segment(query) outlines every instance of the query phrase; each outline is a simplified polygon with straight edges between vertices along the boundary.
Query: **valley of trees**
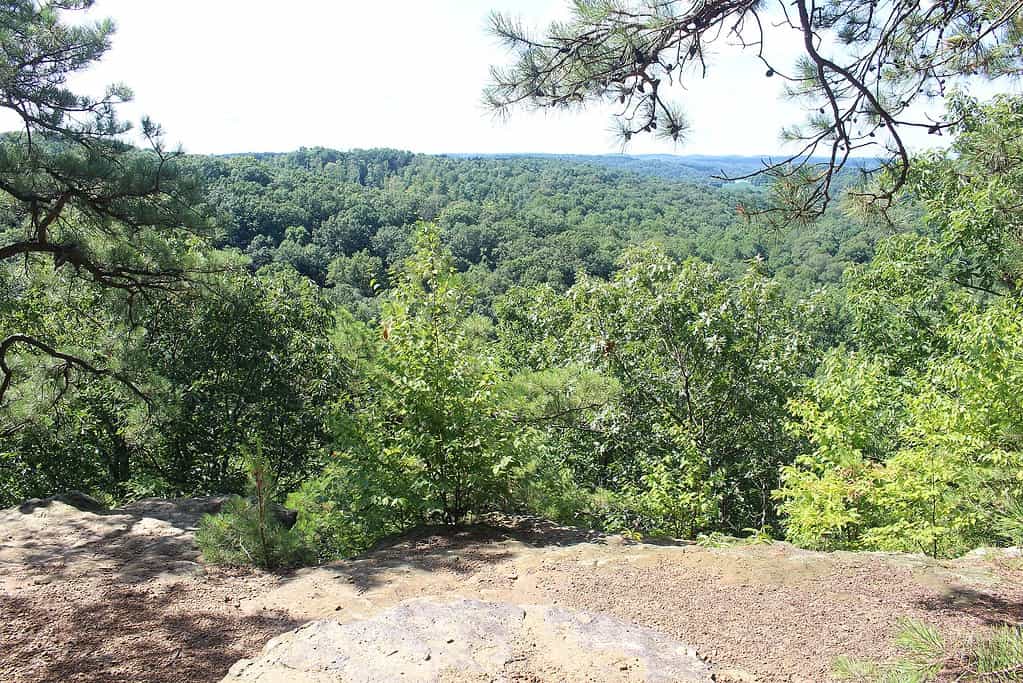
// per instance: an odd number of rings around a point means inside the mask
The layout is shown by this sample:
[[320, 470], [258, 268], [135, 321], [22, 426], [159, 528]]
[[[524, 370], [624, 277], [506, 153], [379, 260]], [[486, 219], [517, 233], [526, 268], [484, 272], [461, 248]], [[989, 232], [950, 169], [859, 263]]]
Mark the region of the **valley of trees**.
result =
[[736, 212], [737, 205], [761, 202], [764, 191], [749, 185], [720, 185], [708, 175], [682, 183], [613, 170], [592, 162], [526, 157], [504, 159], [435, 157], [388, 150], [341, 152], [322, 149], [304, 149], [290, 154], [187, 159], [205, 181], [207, 205], [223, 229], [216, 246], [238, 249], [250, 258], [250, 270], [285, 264], [332, 292], [337, 301], [359, 310], [373, 307], [377, 293], [370, 281], [384, 288], [389, 273], [411, 255], [417, 222], [436, 223], [455, 267], [477, 291], [480, 305], [489, 308], [495, 298], [513, 287], [547, 283], [560, 291], [572, 285], [580, 273], [608, 277], [616, 268], [616, 261], [629, 245], [657, 243], [675, 258], [700, 257], [736, 276], [757, 258], [794, 293], [806, 294], [821, 286], [837, 284], [847, 266], [868, 261], [878, 240], [893, 230], [890, 226], [867, 226], [834, 213], [808, 226], [794, 226], [781, 230], [747, 223]]
[[[143, 122], [146, 148], [128, 144], [115, 105], [131, 95], [121, 88], [93, 100], [66, 90], [66, 77], [98, 59], [110, 44], [111, 25], [64, 25], [61, 12], [92, 3], [20, 0], [3, 9], [1, 104], [23, 123], [0, 139], [0, 506], [76, 488], [111, 503], [139, 497], [256, 492], [300, 511], [286, 554], [264, 564], [308, 562], [352, 555], [390, 534], [426, 523], [458, 523], [492, 511], [534, 513], [565, 523], [628, 534], [684, 538], [750, 536], [786, 539], [808, 548], [901, 550], [953, 557], [981, 545], [1023, 544], [1023, 291], [1023, 97], [950, 95], [942, 130], [956, 137], [952, 148], [887, 166], [873, 192], [890, 195], [883, 210], [859, 200], [857, 163], [840, 164], [793, 204], [795, 171], [745, 185], [565, 158], [424, 156], [401, 151], [304, 149], [286, 154], [190, 156], [166, 147], [156, 124]], [[246, 529], [207, 529], [210, 542], [226, 543]], [[544, 84], [579, 72], [552, 70]]]

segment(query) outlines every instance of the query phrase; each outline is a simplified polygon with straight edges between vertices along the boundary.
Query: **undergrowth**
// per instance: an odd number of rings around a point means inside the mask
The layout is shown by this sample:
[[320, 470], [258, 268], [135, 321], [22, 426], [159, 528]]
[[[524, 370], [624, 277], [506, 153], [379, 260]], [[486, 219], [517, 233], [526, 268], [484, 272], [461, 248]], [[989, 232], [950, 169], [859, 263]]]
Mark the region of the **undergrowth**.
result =
[[893, 661], [879, 662], [842, 657], [835, 661], [835, 677], [857, 683], [928, 683], [932, 681], [948, 681], [1005, 683], [1023, 681], [1023, 628], [1016, 626], [1003, 626], [995, 628], [986, 635], [961, 646], [950, 645], [937, 629], [920, 621], [911, 619], [904, 621], [896, 642], [902, 656]]
[[273, 509], [273, 496], [276, 483], [265, 458], [258, 454], [247, 457], [251, 496], [246, 498], [235, 496], [225, 502], [219, 514], [203, 516], [196, 534], [196, 540], [206, 561], [211, 564], [252, 565], [271, 570], [302, 565], [308, 561], [310, 553], [298, 534], [284, 526]]

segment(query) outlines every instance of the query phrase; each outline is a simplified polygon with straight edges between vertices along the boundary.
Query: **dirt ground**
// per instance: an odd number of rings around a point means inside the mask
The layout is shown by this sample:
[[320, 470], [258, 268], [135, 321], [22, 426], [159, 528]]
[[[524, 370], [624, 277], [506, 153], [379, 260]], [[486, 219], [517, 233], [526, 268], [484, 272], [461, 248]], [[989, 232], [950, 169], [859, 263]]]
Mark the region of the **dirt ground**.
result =
[[425, 530], [398, 539], [356, 559], [281, 575], [207, 567], [200, 563], [191, 532], [210, 500], [146, 501], [106, 514], [83, 512], [59, 502], [0, 511], [0, 680], [14, 683], [52, 681], [218, 681], [237, 659], [254, 656], [269, 638], [317, 617], [347, 621], [371, 616], [406, 599], [430, 596], [558, 606], [606, 613], [648, 627], [689, 644], [718, 669], [761, 682], [827, 680], [836, 655], [889, 657], [900, 617], [925, 619], [956, 639], [993, 623], [1023, 624], [1023, 566], [1018, 560], [976, 556], [942, 562], [911, 555], [807, 552], [783, 543], [718, 549], [678, 543], [636, 543], [523, 518], [457, 530]]

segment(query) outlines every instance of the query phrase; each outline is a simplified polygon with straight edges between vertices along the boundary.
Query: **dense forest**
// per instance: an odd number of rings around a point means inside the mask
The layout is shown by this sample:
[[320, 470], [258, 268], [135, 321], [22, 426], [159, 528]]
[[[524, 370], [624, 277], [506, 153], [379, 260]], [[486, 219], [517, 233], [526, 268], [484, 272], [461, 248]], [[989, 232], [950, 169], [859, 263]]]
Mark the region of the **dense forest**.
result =
[[[22, 38], [22, 80], [2, 82], [25, 126], [0, 138], [0, 436], [0, 505], [76, 488], [107, 501], [256, 490], [236, 506], [239, 520], [271, 498], [299, 510], [299, 522], [260, 563], [277, 565], [352, 555], [387, 535], [429, 522], [454, 524], [490, 511], [531, 512], [567, 523], [629, 534], [691, 538], [715, 535], [781, 537], [810, 548], [903, 550], [951, 557], [983, 544], [1023, 543], [1021, 258], [1019, 193], [1023, 184], [1023, 98], [950, 96], [946, 126], [956, 143], [881, 172], [883, 208], [857, 200], [866, 162], [847, 161], [805, 196], [784, 172], [751, 183], [722, 183], [701, 172], [667, 173], [656, 159], [616, 166], [605, 158], [428, 156], [393, 150], [304, 149], [286, 154], [188, 156], [165, 146], [156, 124], [143, 122], [144, 148], [126, 142], [114, 109], [126, 91], [93, 100], [62, 90], [66, 74], [98, 59], [108, 44], [111, 26], [65, 28], [56, 10], [25, 1], [14, 21]], [[210, 547], [229, 548], [247, 528], [222, 520], [204, 530]], [[78, 47], [65, 61], [44, 58], [64, 42]]]
[[435, 157], [385, 150], [342, 152], [314, 148], [287, 154], [191, 159], [206, 184], [206, 200], [224, 230], [218, 246], [238, 248], [251, 258], [251, 268], [285, 263], [323, 287], [332, 288], [339, 302], [362, 307], [375, 296], [371, 281], [385, 285], [388, 272], [411, 255], [412, 235], [419, 220], [436, 223], [455, 264], [485, 305], [514, 285], [528, 286], [546, 283], [560, 290], [573, 285], [579, 273], [608, 277], [626, 246], [655, 242], [675, 258], [699, 257], [736, 276], [754, 259], [795, 293], [807, 293], [823, 285], [838, 283], [846, 266], [868, 261], [878, 240], [894, 228], [863, 225], [834, 212], [808, 226], [793, 226], [781, 229], [743, 220], [736, 207], [762, 202], [763, 191], [748, 185], [723, 185], [708, 176], [677, 183], [638, 173], [606, 170], [607, 157], [562, 160], [527, 157], [504, 159]]
[[3, 325], [112, 369], [127, 383], [24, 352], [13, 359], [2, 472], [4, 503], [79, 487], [110, 498], [245, 490], [247, 461], [258, 452], [302, 513], [299, 527], [323, 558], [356, 551], [383, 535], [432, 519], [453, 521], [491, 509], [532, 510], [572, 523], [647, 534], [765, 533], [810, 546], [920, 550], [943, 556], [1014, 537], [1011, 515], [1020, 486], [1016, 428], [1018, 239], [1012, 216], [994, 202], [1015, 192], [1013, 167], [991, 176], [990, 148], [1014, 149], [1023, 105], [1007, 98], [975, 110], [964, 124], [956, 151], [920, 159], [901, 222], [872, 221], [835, 208], [811, 224], [783, 228], [741, 216], [736, 207], [759, 201], [759, 187], [669, 180], [567, 160], [445, 158], [382, 150], [345, 153], [319, 149], [286, 154], [179, 159], [212, 228], [206, 243], [182, 238], [159, 245], [188, 260], [196, 274], [166, 292], [78, 286], [78, 273], [28, 261], [5, 268]]

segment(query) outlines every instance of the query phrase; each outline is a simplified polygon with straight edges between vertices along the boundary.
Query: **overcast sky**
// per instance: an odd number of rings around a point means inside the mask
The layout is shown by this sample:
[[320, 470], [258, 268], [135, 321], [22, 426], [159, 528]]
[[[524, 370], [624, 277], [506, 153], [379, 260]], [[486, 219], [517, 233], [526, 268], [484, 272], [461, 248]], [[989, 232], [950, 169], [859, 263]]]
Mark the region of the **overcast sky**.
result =
[[[603, 153], [620, 151], [609, 132], [612, 110], [603, 108], [581, 113], [515, 113], [509, 121], [495, 121], [479, 103], [491, 63], [509, 62], [509, 56], [484, 29], [490, 9], [512, 12], [539, 26], [562, 14], [568, 0], [290, 0], [98, 0], [91, 15], [113, 17], [119, 29], [104, 61], [74, 85], [92, 91], [113, 80], [133, 88], [136, 101], [122, 111], [131, 120], [147, 113], [164, 126], [169, 138], [195, 153], [293, 150], [301, 146], [348, 148], [391, 147], [421, 152], [524, 152]], [[780, 78], [767, 78], [759, 61], [735, 50], [716, 55], [710, 80], [693, 80], [688, 90], [678, 92], [694, 127], [688, 143], [678, 146], [644, 139], [629, 146], [629, 153], [663, 152], [689, 154], [773, 154], [783, 150], [777, 136], [782, 125], [799, 120], [799, 109], [779, 98]], [[792, 64], [799, 39], [777, 40], [771, 57], [780, 64]]]

